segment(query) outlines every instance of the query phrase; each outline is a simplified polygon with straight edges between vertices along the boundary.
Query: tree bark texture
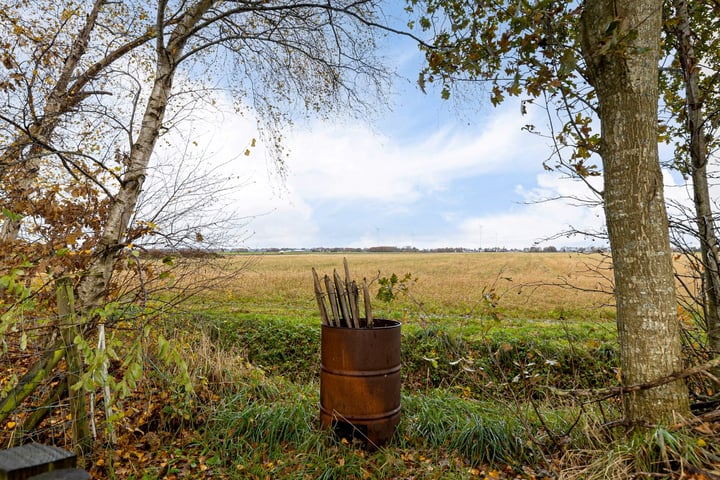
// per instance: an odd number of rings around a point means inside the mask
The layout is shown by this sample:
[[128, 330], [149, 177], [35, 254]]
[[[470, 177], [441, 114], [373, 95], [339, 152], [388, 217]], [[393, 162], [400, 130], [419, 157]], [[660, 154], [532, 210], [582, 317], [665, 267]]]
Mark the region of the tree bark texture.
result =
[[[589, 78], [598, 95], [601, 124], [601, 155], [603, 160], [605, 213], [613, 260], [616, 291], [617, 316], [623, 385], [646, 383], [683, 369], [680, 329], [677, 315], [671, 250], [657, 143], [658, 133], [658, 68], [660, 35], [662, 22], [662, 0], [586, 0], [582, 17], [582, 46]], [[649, 390], [634, 392], [624, 397], [625, 418], [632, 423], [653, 424], [668, 420], [675, 414], [689, 415], [688, 390], [681, 380]]]

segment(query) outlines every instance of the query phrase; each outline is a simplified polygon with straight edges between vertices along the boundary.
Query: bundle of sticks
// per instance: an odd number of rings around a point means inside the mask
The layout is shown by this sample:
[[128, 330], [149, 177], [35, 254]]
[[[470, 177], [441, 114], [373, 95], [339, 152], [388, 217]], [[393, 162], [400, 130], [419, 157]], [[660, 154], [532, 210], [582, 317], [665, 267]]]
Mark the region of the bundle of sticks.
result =
[[[320, 312], [322, 323], [329, 326], [355, 328], [373, 328], [374, 322], [371, 307], [369, 288], [365, 278], [360, 287], [355, 280], [351, 280], [347, 259], [343, 258], [345, 276], [344, 281], [335, 269], [332, 278], [325, 274], [322, 283], [314, 267], [312, 269], [315, 294]], [[360, 315], [360, 288], [363, 292], [364, 318]], [[326, 290], [323, 291], [323, 284]]]

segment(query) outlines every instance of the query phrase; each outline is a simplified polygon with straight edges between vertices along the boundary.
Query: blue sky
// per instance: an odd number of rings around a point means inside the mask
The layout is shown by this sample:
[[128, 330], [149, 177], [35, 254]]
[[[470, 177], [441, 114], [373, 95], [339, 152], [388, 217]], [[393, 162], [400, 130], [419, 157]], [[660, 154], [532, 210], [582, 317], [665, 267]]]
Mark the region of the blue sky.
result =
[[[519, 106], [509, 104], [498, 109], [482, 106], [470, 120], [444, 112], [449, 106], [409, 88], [401, 99], [407, 106], [398, 106], [374, 125], [354, 121], [317, 121], [292, 129], [287, 138], [289, 153], [286, 179], [281, 179], [271, 174], [261, 145], [248, 157], [239, 155], [254, 136], [252, 122], [245, 118], [227, 117], [219, 128], [201, 137], [199, 148], [208, 148], [216, 159], [238, 157], [231, 162], [251, 182], [237, 192], [232, 206], [240, 217], [254, 217], [248, 225], [249, 236], [241, 244], [247, 247], [365, 247], [388, 245], [424, 248], [452, 247], [483, 248], [493, 247], [522, 248], [567, 229], [569, 225], [587, 229], [598, 228], [602, 222], [601, 213], [569, 206], [560, 202], [532, 204], [526, 202], [559, 195], [582, 195], [584, 186], [543, 170], [542, 163], [550, 151], [544, 140], [520, 130], [529, 118], [521, 117]], [[563, 238], [543, 245], [588, 245], [590, 240], [583, 238]]]
[[[287, 132], [286, 143], [290, 153], [284, 180], [272, 174], [261, 144], [249, 156], [239, 155], [257, 135], [253, 119], [226, 113], [220, 122], [215, 115], [206, 119], [206, 127], [195, 125], [197, 148], [218, 161], [231, 160], [231, 171], [240, 173], [247, 184], [234, 194], [231, 208], [236, 216], [252, 218], [245, 232], [237, 232], [235, 245], [252, 248], [275, 247], [367, 247], [388, 245], [424, 248], [455, 247], [478, 248], [524, 248], [567, 230], [571, 226], [582, 231], [601, 229], [604, 219], [601, 209], [578, 208], [562, 201], [535, 203], [542, 198], [584, 196], [587, 191], [583, 184], [544, 170], [542, 164], [551, 151], [547, 140], [523, 131], [522, 126], [531, 122], [542, 129], [546, 122], [540, 109], [521, 115], [518, 101], [509, 101], [495, 109], [483, 95], [463, 97], [464, 108], [458, 110], [455, 101], [442, 101], [436, 93], [422, 94], [414, 83], [422, 58], [411, 42], [394, 41], [386, 51], [389, 62], [408, 78], [396, 81], [389, 111], [380, 110], [373, 123], [347, 119], [301, 122]], [[594, 244], [588, 237], [560, 237], [539, 245], [562, 247]]]

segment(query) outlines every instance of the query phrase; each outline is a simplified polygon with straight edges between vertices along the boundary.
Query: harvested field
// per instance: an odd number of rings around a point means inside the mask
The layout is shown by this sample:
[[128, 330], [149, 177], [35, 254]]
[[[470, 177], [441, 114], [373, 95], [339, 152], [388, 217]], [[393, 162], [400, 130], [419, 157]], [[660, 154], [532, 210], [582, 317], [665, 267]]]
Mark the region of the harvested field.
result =
[[[414, 280], [409, 287], [410, 298], [399, 296], [397, 305], [390, 306], [390, 310], [404, 309], [411, 311], [421, 308], [427, 316], [478, 316], [489, 307], [489, 300], [506, 316], [517, 318], [542, 319], [562, 317], [580, 319], [604, 319], [613, 318], [612, 299], [609, 294], [611, 273], [606, 257], [597, 254], [561, 253], [513, 253], [362, 253], [340, 254], [271, 254], [254, 256], [238, 255], [232, 263], [239, 266], [251, 260], [243, 274], [222, 289], [223, 299], [234, 298], [237, 302], [258, 305], [284, 305], [290, 308], [314, 312], [316, 306], [313, 295], [311, 271], [313, 267], [320, 273], [332, 273], [333, 269], [342, 270], [342, 257], [346, 257], [355, 278], [375, 279], [396, 274], [401, 278], [409, 272]], [[377, 309], [387, 308], [380, 304]]]

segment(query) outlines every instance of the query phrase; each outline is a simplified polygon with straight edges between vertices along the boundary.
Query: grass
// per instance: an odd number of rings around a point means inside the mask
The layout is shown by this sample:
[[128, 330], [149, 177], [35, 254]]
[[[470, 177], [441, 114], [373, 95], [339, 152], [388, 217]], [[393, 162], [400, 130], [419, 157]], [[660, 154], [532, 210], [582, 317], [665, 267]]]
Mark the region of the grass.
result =
[[534, 461], [532, 448], [522, 442], [522, 426], [497, 406], [475, 402], [442, 390], [427, 395], [403, 394], [403, 419], [393, 440], [387, 447], [375, 452], [367, 452], [357, 444], [340, 441], [317, 427], [317, 383], [302, 386], [275, 379], [282, 388], [269, 391], [253, 381], [241, 388], [236, 394], [214, 410], [207, 422], [204, 439], [206, 444], [214, 446], [213, 456], [230, 460], [223, 466], [238, 473], [238, 478], [268, 475], [274, 478], [394, 478], [408, 472], [407, 462], [417, 463], [414, 472], [424, 472], [418, 478], [467, 478], [469, 471], [480, 465], [522, 464]]
[[[314, 266], [320, 274], [331, 273], [333, 269], [341, 270], [343, 255], [347, 258], [354, 278], [374, 278], [411, 273], [416, 280], [411, 288], [412, 298], [401, 298], [392, 305], [374, 304], [380, 316], [401, 317], [404, 311], [418, 318], [450, 325], [462, 319], [469, 321], [490, 316], [495, 311], [508, 318], [595, 320], [604, 321], [612, 319], [611, 297], [600, 290], [608, 288], [606, 267], [600, 255], [569, 253], [459, 253], [455, 254], [409, 253], [353, 253], [347, 254], [274, 254], [255, 257], [238, 279], [216, 291], [215, 295], [201, 299], [218, 310], [248, 314], [262, 314], [298, 318], [317, 318], [310, 273]], [[488, 307], [486, 295], [494, 295], [498, 307]], [[244, 256], [237, 256], [237, 265], [244, 265], [249, 260]], [[582, 294], [569, 288], [571, 284], [583, 290]]]
[[372, 453], [353, 441], [345, 441], [318, 427], [320, 325], [309, 273], [313, 266], [322, 274], [342, 267], [342, 254], [295, 254], [227, 257], [208, 260], [196, 274], [178, 279], [178, 287], [191, 280], [199, 284], [220, 272], [229, 280], [194, 297], [184, 310], [161, 326], [182, 350], [196, 384], [195, 398], [185, 404], [172, 384], [173, 372], [157, 368], [137, 395], [135, 411], [153, 413], [140, 423], [128, 407], [119, 427], [124, 448], [116, 447], [91, 469], [98, 478], [361, 479], [576, 478], [653, 478], [663, 472], [676, 471], [687, 461], [710, 465], [720, 443], [713, 432], [666, 428], [636, 438], [606, 426], [619, 419], [620, 405], [613, 401], [596, 403], [558, 394], [557, 389], [606, 387], [617, 383], [617, 354], [614, 321], [605, 259], [599, 255], [557, 253], [379, 254], [354, 253], [346, 255], [355, 278], [411, 274], [414, 279], [407, 293], [388, 303], [374, 302], [376, 316], [402, 320], [402, 418], [391, 443]]

